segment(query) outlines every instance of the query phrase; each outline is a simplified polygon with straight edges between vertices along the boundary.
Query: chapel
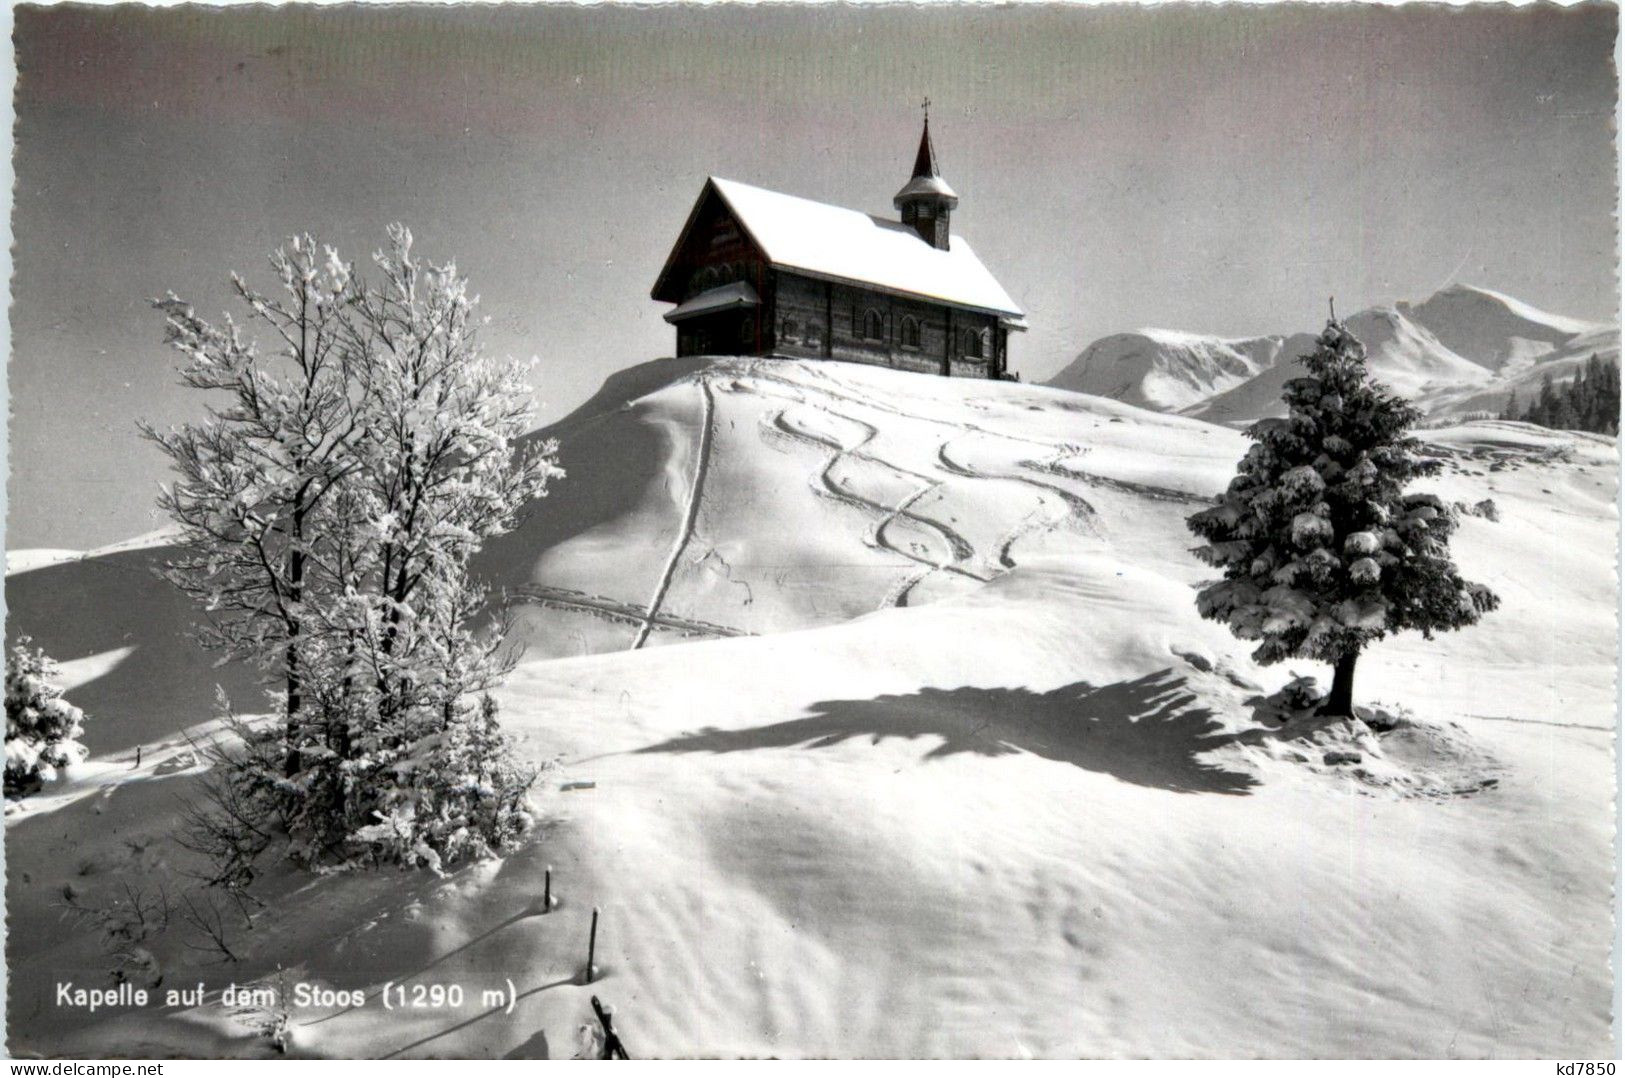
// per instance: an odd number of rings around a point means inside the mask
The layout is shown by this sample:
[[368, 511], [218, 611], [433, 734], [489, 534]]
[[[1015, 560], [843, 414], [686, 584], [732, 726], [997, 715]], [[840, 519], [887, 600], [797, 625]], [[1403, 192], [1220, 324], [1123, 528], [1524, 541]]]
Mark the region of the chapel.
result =
[[950, 223], [960, 199], [940, 173], [927, 114], [911, 176], [893, 198], [894, 220], [712, 176], [707, 179], [652, 290], [652, 299], [676, 305], [663, 317], [676, 328], [676, 355], [743, 355], [842, 360], [944, 375], [996, 379], [1007, 378], [1009, 333], [1026, 329], [1023, 313]]

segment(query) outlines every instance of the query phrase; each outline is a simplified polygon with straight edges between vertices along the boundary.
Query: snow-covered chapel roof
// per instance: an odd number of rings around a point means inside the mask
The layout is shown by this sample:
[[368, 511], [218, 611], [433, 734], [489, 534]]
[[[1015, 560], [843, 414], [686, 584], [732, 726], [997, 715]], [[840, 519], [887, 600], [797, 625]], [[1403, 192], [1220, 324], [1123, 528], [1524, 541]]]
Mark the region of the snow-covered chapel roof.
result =
[[1018, 322], [1024, 314], [960, 236], [953, 235], [948, 250], [935, 249], [907, 225], [856, 211], [712, 176], [709, 181], [771, 263], [813, 276], [853, 282], [985, 310]]

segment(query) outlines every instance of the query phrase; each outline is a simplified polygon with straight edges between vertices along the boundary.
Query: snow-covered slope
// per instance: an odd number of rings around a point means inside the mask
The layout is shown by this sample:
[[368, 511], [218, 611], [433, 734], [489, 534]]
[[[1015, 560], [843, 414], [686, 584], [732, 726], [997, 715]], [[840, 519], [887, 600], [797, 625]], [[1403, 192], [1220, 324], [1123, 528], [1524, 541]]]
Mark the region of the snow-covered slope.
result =
[[1538, 397], [1542, 383], [1548, 375], [1559, 388], [1577, 377], [1592, 356], [1618, 365], [1620, 358], [1620, 330], [1612, 327], [1585, 332], [1541, 355], [1536, 362], [1524, 365], [1509, 362], [1492, 382], [1436, 388], [1419, 402], [1434, 417], [1473, 417], [1502, 414], [1514, 395], [1521, 406], [1526, 407]]
[[6, 551], [5, 570], [7, 574], [34, 569], [83, 556], [83, 551], [65, 548], [25, 548]]
[[1434, 386], [1487, 381], [1488, 377], [1483, 368], [1453, 351], [1425, 327], [1408, 318], [1395, 307], [1385, 306], [1362, 311], [1346, 319], [1345, 324], [1366, 346], [1369, 368], [1398, 392], [1408, 396], [1418, 396]]
[[[1618, 361], [1619, 328], [1549, 314], [1500, 293], [1465, 285], [1451, 285], [1421, 303], [1400, 302], [1364, 310], [1347, 318], [1345, 322], [1366, 347], [1372, 372], [1437, 420], [1500, 412], [1512, 391], [1526, 401], [1548, 372], [1561, 385], [1593, 354]], [[1314, 347], [1310, 332], [1235, 341], [1165, 330], [1146, 330], [1102, 338], [1047, 384], [1236, 426], [1283, 413], [1279, 397], [1283, 384], [1300, 373], [1296, 359]]]
[[[257, 885], [252, 927], [225, 905], [236, 964], [211, 965], [180, 920], [151, 945], [171, 987], [276, 977], [365, 994], [364, 1001], [294, 1011], [294, 1052], [320, 1055], [563, 1056], [599, 995], [634, 1055], [1410, 1055], [1601, 1056], [1609, 1053], [1612, 813], [1615, 442], [1489, 422], [1429, 433], [1448, 470], [1432, 484], [1447, 501], [1496, 506], [1463, 519], [1455, 549], [1465, 574], [1494, 586], [1506, 604], [1480, 627], [1429, 642], [1403, 637], [1375, 646], [1360, 667], [1359, 696], [1410, 706], [1417, 719], [1356, 769], [1323, 764], [1315, 726], [1281, 726], [1258, 698], [1290, 673], [1254, 667], [1244, 646], [1196, 616], [1186, 514], [1228, 479], [1245, 440], [1210, 424], [1044, 387], [940, 379], [838, 364], [721, 360], [632, 367], [557, 429], [569, 474], [523, 529], [485, 552], [481, 569], [503, 587], [524, 659], [501, 694], [503, 718], [538, 762], [558, 761], [537, 793], [547, 826], [511, 857], [437, 878], [389, 873], [312, 880], [272, 868]], [[126, 886], [184, 885], [175, 796], [194, 792], [196, 766], [181, 731], [208, 721], [213, 683], [248, 701], [248, 677], [189, 650], [186, 606], [146, 574], [161, 546], [53, 564], [7, 578], [11, 624], [73, 667], [94, 759], [7, 820], [10, 1048], [19, 1054], [257, 1054], [265, 1045], [220, 1003], [90, 1014], [54, 1006], [55, 981], [105, 984], [99, 941], [63, 919], [61, 904], [115, 901]], [[463, 986], [461, 1007], [384, 1010], [385, 984]], [[602, 908], [596, 983], [578, 984], [592, 907]], [[561, 907], [542, 913], [541, 877], [549, 864]]]

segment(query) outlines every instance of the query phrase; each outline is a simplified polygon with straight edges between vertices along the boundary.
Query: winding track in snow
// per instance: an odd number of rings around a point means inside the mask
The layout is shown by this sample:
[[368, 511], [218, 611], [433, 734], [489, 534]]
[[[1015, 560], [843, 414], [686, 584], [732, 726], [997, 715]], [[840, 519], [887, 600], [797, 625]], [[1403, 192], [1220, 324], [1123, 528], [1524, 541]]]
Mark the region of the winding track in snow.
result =
[[[823, 385], [816, 386], [752, 367], [749, 375], [764, 380], [821, 393], [855, 404], [905, 418], [949, 427], [958, 431], [1036, 446], [1058, 455], [1077, 448], [1062, 442], [1019, 435], [923, 414], [909, 413], [878, 400], [859, 397], [835, 376], [821, 369], [809, 366], [802, 369]], [[1211, 504], [1211, 497], [1185, 490], [1105, 477], [1082, 469], [1064, 467], [1057, 462], [1021, 461], [1022, 466], [1092, 485], [1153, 498], [1204, 505]]]
[[[883, 599], [882, 606], [906, 606], [912, 589], [936, 572], [945, 571], [984, 583], [991, 579], [965, 566], [978, 553], [966, 538], [948, 525], [912, 510], [912, 505], [942, 487], [943, 479], [907, 469], [863, 449], [878, 435], [878, 428], [851, 415], [808, 399], [809, 393], [903, 418], [947, 427], [953, 432], [938, 445], [937, 462], [951, 476], [975, 480], [1015, 482], [1062, 499], [1067, 511], [1042, 520], [1031, 512], [1000, 539], [994, 554], [1002, 569], [1015, 568], [1011, 547], [1024, 536], [1058, 527], [1073, 519], [1092, 527], [1099, 514], [1088, 501], [1059, 485], [1017, 473], [985, 473], [953, 459], [947, 447], [958, 438], [975, 435], [1040, 447], [1056, 455], [1052, 462], [1020, 461], [1018, 466], [1076, 481], [1143, 495], [1206, 504], [1206, 499], [1188, 492], [1110, 479], [1061, 465], [1058, 458], [1076, 447], [1049, 440], [1032, 438], [924, 414], [910, 413], [874, 398], [861, 397], [829, 372], [807, 367], [811, 382], [799, 381], [768, 370], [760, 360], [747, 363], [741, 376], [779, 387], [778, 393], [747, 389], [762, 396], [776, 396], [858, 427], [863, 435], [853, 444], [798, 428], [786, 419], [785, 408], [762, 420], [764, 430], [829, 451], [829, 455], [811, 482], [814, 492], [877, 515], [864, 542], [915, 562], [920, 568], [902, 577]], [[577, 610], [637, 624], [632, 650], [641, 648], [656, 627], [715, 636], [751, 635], [742, 630], [660, 612], [695, 528], [714, 439], [715, 401], [709, 378], [695, 376], [702, 397], [703, 413], [700, 444], [681, 526], [646, 609], [605, 597], [541, 585], [519, 586], [512, 594], [541, 604]], [[831, 472], [843, 458], [861, 461], [919, 481], [922, 485], [891, 506], [842, 487]], [[923, 556], [887, 538], [887, 528], [901, 518], [941, 536], [952, 560], [940, 561]]]
[[[1064, 506], [1059, 514], [1052, 513], [1046, 518], [1039, 518], [1036, 512], [1028, 514], [1001, 538], [995, 550], [998, 563], [1007, 570], [1017, 567], [1011, 551], [1015, 543], [1028, 535], [1052, 531], [1071, 521], [1093, 528], [1099, 514], [1088, 501], [1056, 484], [1039, 480], [1021, 473], [996, 473], [980, 470], [952, 458], [948, 449], [958, 438], [952, 437], [939, 443], [937, 458], [940, 465], [951, 474], [965, 478], [1016, 483], [1060, 499]], [[1022, 467], [1031, 462], [1021, 462]]]
[[[989, 430], [979, 426], [912, 414], [876, 401], [855, 398], [830, 375], [808, 369], [822, 385], [807, 385], [751, 366], [746, 375], [794, 390], [787, 397], [803, 407], [815, 408], [866, 430], [865, 438], [845, 448], [846, 455], [885, 467], [902, 475], [923, 479], [927, 485], [914, 492], [877, 523], [871, 532], [871, 545], [888, 549], [926, 565], [924, 570], [903, 578], [883, 601], [882, 606], [906, 606], [911, 590], [938, 569], [946, 569], [985, 582], [986, 578], [955, 564], [930, 563], [884, 540], [884, 527], [900, 515], [942, 532], [955, 547], [956, 562], [969, 561], [976, 553], [972, 546], [943, 524], [907, 510], [919, 498], [941, 486], [942, 480], [905, 469], [861, 449], [876, 435], [875, 427], [848, 414], [812, 402], [806, 397], [807, 391], [905, 418], [949, 427], [954, 433], [938, 444], [937, 463], [951, 476], [976, 480], [1014, 482], [1059, 498], [1066, 508], [1043, 519], [1035, 512], [1027, 515], [999, 539], [994, 552], [998, 565], [1008, 571], [1016, 566], [1011, 550], [1016, 542], [1027, 535], [1053, 530], [1071, 520], [1092, 527], [1099, 514], [1087, 500], [1059, 485], [1019, 473], [987, 473], [952, 459], [947, 447], [961, 437], [978, 436], [1036, 446], [1055, 452], [1067, 452], [1072, 446]], [[843, 454], [834, 452], [818, 475], [826, 494], [871, 509], [880, 509], [879, 503], [857, 497], [833, 484], [829, 473]], [[785, 428], [782, 409], [774, 421], [780, 432], [836, 450], [836, 443]], [[1059, 472], [1064, 478], [1079, 478], [1070, 472]], [[1037, 467], [1028, 461], [1021, 461], [1019, 467]]]
[[1212, 498], [1179, 489], [1107, 477], [1081, 469], [1064, 466], [1058, 460], [1042, 461], [1022, 461], [1022, 466], [1046, 473], [1073, 479], [1086, 484], [1163, 501], [1174, 501], [1195, 505], [1212, 505]]
[[[941, 480], [899, 466], [861, 449], [879, 433], [875, 427], [855, 418], [803, 401], [796, 401], [798, 405], [818, 410], [860, 428], [863, 436], [850, 445], [816, 432], [799, 429], [787, 418], [783, 408], [764, 419], [764, 429], [830, 451], [823, 465], [810, 480], [814, 492], [881, 516], [870, 529], [866, 542], [875, 547], [888, 550], [926, 567], [926, 571], [917, 575], [889, 596], [889, 605], [906, 605], [907, 592], [930, 572], [947, 571], [981, 582], [988, 580], [959, 564], [975, 555], [975, 548], [958, 532], [941, 522], [914, 512], [909, 508], [918, 500], [941, 486]], [[890, 506], [843, 487], [833, 478], [832, 470], [845, 457], [885, 468], [904, 477], [920, 480], [923, 485], [894, 505]], [[887, 526], [899, 519], [905, 519], [937, 533], [946, 544], [952, 561], [938, 561], [920, 555], [886, 538]]]
[[681, 526], [646, 612], [629, 650], [636, 650], [642, 647], [656, 623], [661, 605], [670, 586], [682, 554], [692, 536], [697, 518], [712, 445], [715, 405], [708, 379], [702, 375], [696, 378], [702, 399], [702, 420], [700, 444], [697, 451], [693, 477]]
[[971, 423], [942, 418], [921, 413], [908, 412], [890, 405], [879, 399], [861, 397], [833, 375], [818, 368], [807, 366], [803, 368], [821, 384], [816, 386], [794, 381], [781, 375], [754, 370], [752, 376], [822, 393], [844, 401], [910, 420], [927, 422], [965, 433], [973, 433], [1053, 450], [1059, 448], [1061, 444], [1051, 440], [1035, 438], [990, 429]]

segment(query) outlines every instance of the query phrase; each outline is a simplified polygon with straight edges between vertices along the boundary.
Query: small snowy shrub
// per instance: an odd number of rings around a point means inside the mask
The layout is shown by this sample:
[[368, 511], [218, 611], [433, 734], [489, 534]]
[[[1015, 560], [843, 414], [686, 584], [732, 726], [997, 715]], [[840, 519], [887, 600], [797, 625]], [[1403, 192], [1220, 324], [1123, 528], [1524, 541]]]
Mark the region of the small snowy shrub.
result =
[[30, 639], [24, 636], [10, 651], [6, 672], [6, 764], [3, 789], [7, 796], [19, 796], [38, 787], [41, 781], [54, 779], [64, 769], [85, 759], [89, 752], [78, 740], [82, 735], [84, 715], [80, 710], [62, 698], [62, 690], [52, 683], [58, 672], [55, 664], [41, 649], [30, 647]]
[[453, 865], [504, 850], [526, 834], [534, 822], [525, 802], [538, 773], [517, 763], [511, 739], [497, 724], [495, 702], [485, 695], [476, 705], [444, 710], [417, 709], [390, 723], [356, 722], [351, 749], [342, 756], [313, 743], [302, 746], [299, 767], [290, 774], [285, 766], [283, 732], [275, 726], [257, 729], [232, 719], [237, 745], [210, 750], [217, 767], [206, 808], [195, 811], [186, 845], [209, 856], [216, 869], [210, 882], [241, 888], [253, 880], [255, 859], [280, 836], [289, 859], [307, 868], [353, 868], [390, 864], [441, 871]]
[[1368, 728], [1377, 733], [1386, 733], [1402, 726], [1415, 726], [1415, 717], [1409, 708], [1398, 704], [1386, 704], [1380, 701], [1373, 701], [1371, 708], [1359, 708], [1356, 715]]
[[602, 1028], [596, 1021], [584, 1021], [577, 1026], [575, 1040], [576, 1050], [572, 1058], [578, 1060], [598, 1060], [603, 1058], [605, 1038]]
[[279, 1054], [286, 1054], [292, 1039], [291, 1013], [294, 984], [290, 972], [279, 965], [276, 974], [246, 985], [239, 998], [246, 1001], [236, 1006], [232, 1012], [233, 1017], [253, 1034], [266, 1038]]
[[174, 907], [162, 885], [151, 892], [142, 886], [126, 881], [116, 897], [101, 903], [84, 901], [71, 886], [64, 889], [61, 903], [65, 916], [77, 925], [99, 937], [104, 956], [111, 962], [107, 972], [114, 983], [130, 982], [151, 987], [162, 981], [162, 967], [150, 947], [168, 930]]
[[475, 859], [504, 849], [528, 831], [533, 821], [524, 802], [537, 774], [516, 764], [511, 739], [499, 728], [495, 701], [487, 694], [473, 707], [463, 709], [448, 722], [423, 724], [418, 737], [362, 755], [356, 771], [365, 773], [366, 799], [355, 807], [372, 820], [348, 833], [345, 846], [359, 861], [427, 867], [437, 872], [456, 862]]

